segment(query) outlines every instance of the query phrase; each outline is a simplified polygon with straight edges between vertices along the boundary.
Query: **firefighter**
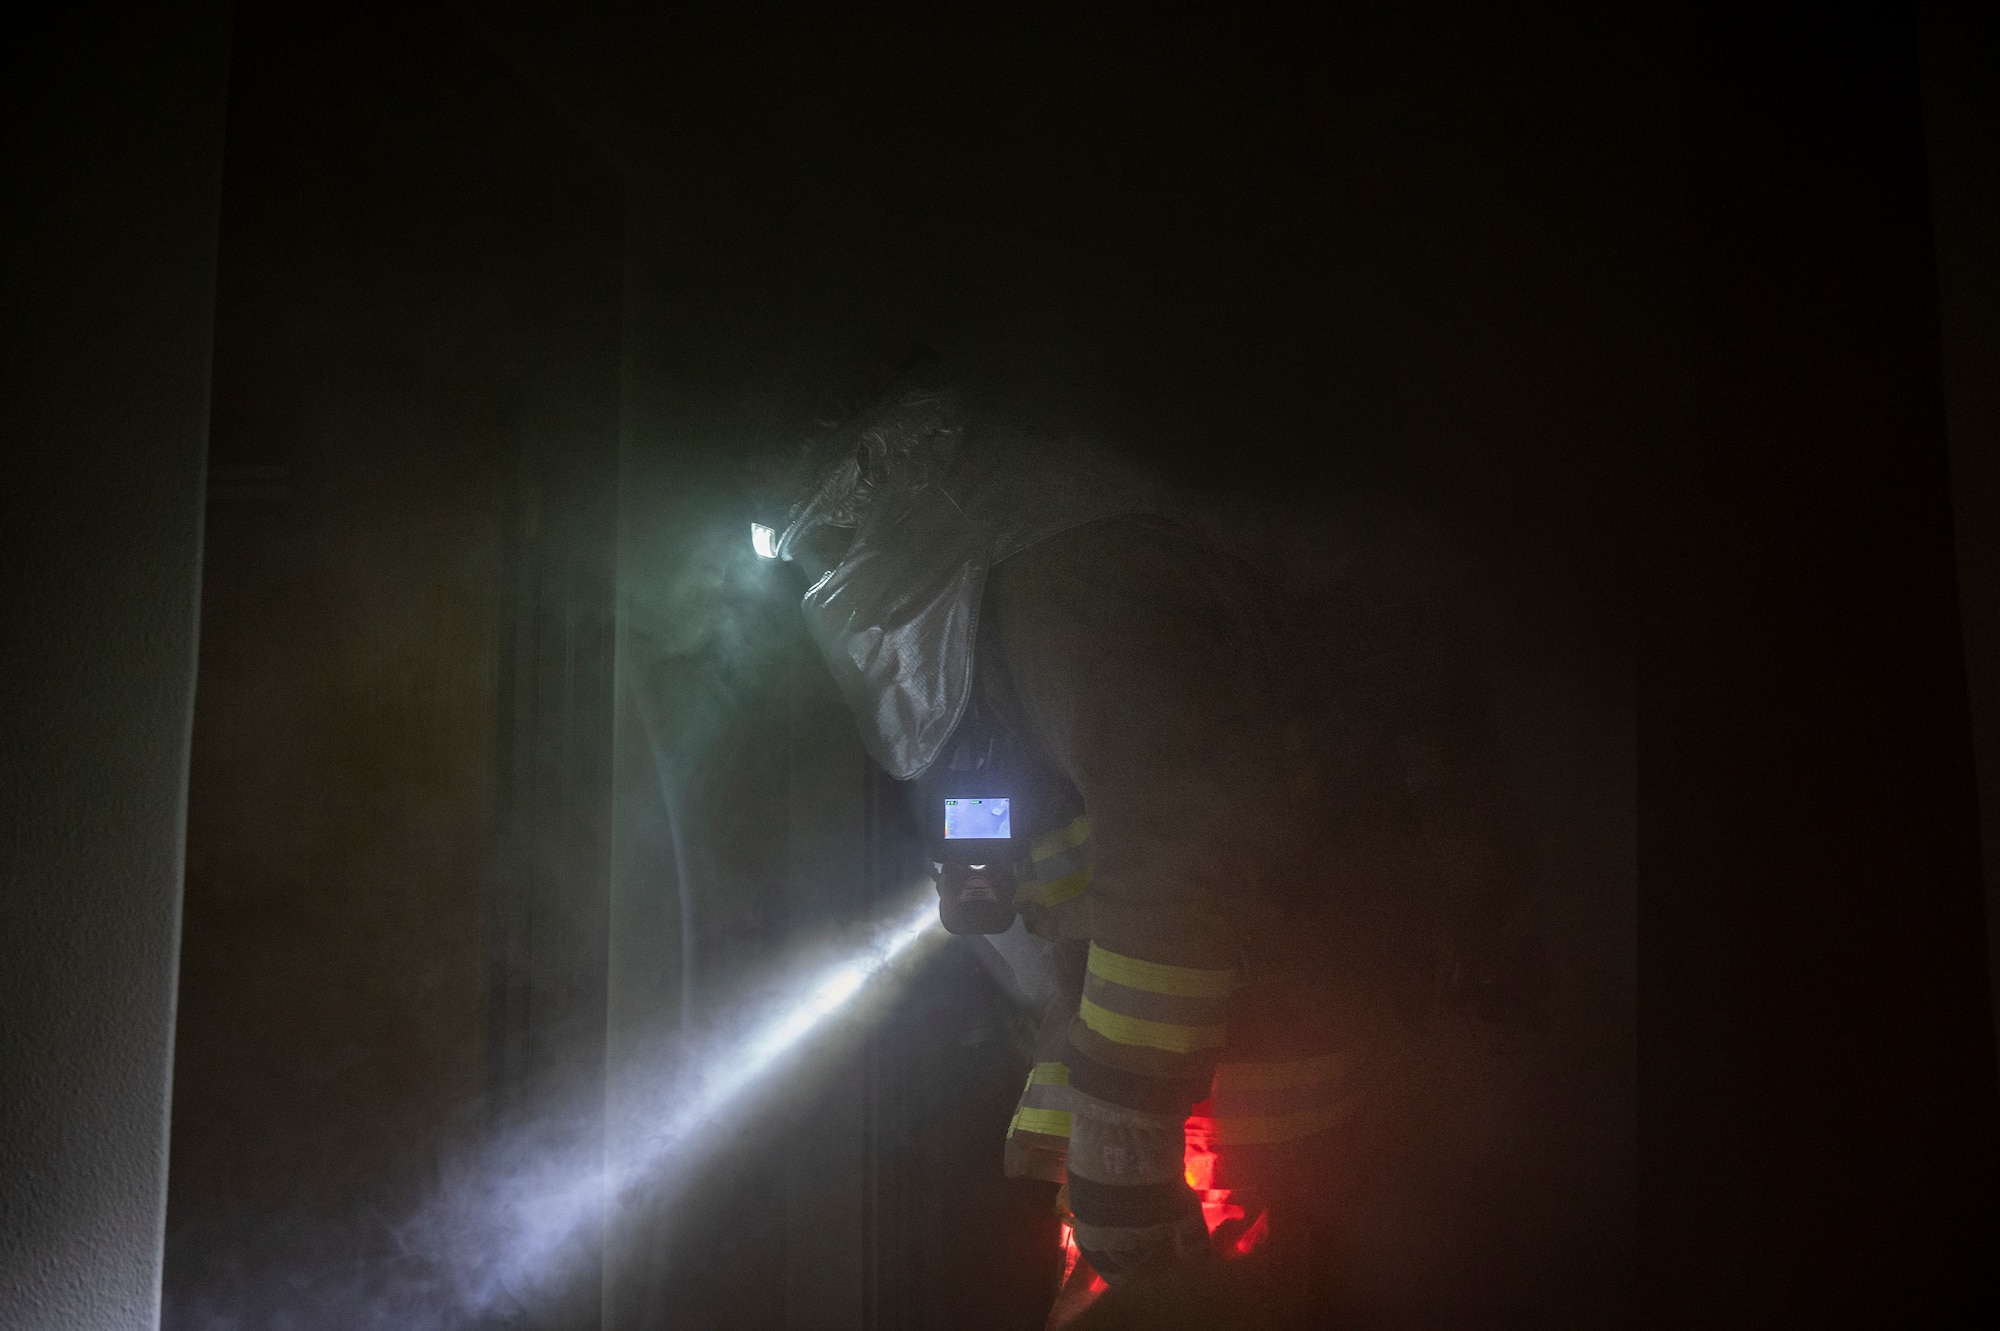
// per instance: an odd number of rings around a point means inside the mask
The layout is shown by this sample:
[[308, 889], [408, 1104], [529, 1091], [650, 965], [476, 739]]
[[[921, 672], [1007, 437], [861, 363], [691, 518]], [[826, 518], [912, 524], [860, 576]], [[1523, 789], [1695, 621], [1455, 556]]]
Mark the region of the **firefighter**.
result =
[[1083, 1259], [1115, 1287], [1212, 1259], [1270, 1233], [1274, 1247], [1302, 1252], [1341, 1159], [1340, 1145], [1403, 1010], [1436, 979], [1435, 925], [1456, 901], [1489, 897], [1501, 865], [1434, 709], [1378, 704], [1387, 693], [1322, 649], [1302, 650], [1270, 583], [1175, 516], [1161, 491], [1083, 445], [1042, 441], [962, 416], [949, 390], [906, 382], [849, 425], [813, 447], [802, 469], [804, 494], [764, 541], [812, 578], [802, 611], [874, 758], [897, 779], [920, 780], [969, 717], [1007, 738], [1035, 792], [1015, 901], [1027, 926], [1054, 943], [1057, 977], [1038, 1052], [1006, 1145], [1008, 1172], [1062, 1181]]

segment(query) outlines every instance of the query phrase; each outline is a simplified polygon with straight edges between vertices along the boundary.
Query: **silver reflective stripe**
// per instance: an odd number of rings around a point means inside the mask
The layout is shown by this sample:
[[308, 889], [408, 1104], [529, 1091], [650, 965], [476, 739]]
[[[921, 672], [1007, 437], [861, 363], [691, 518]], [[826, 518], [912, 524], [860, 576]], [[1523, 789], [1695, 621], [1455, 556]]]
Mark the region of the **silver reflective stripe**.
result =
[[1147, 1047], [1183, 1054], [1224, 1047], [1227, 1039], [1226, 1014], [1234, 977], [1233, 971], [1176, 966], [1118, 954], [1093, 941], [1089, 948], [1085, 989], [1079, 1012], [1086, 1027], [1111, 1043]]
[[1026, 877], [1037, 883], [1053, 882], [1077, 872], [1088, 870], [1092, 863], [1092, 844], [1087, 840], [1079, 845], [1043, 860], [1032, 861], [1030, 872]]
[[1113, 1265], [1113, 1270], [1099, 1274], [1117, 1275], [1119, 1267], [1136, 1256], [1171, 1255], [1173, 1260], [1181, 1262], [1192, 1260], [1206, 1250], [1208, 1239], [1207, 1227], [1199, 1210], [1191, 1209], [1186, 1215], [1167, 1223], [1145, 1226], [1115, 1226], [1094, 1224], [1079, 1218], [1073, 1220], [1073, 1231], [1079, 1247], [1093, 1254], [1102, 1262]]
[[1042, 1062], [1032, 1069], [1008, 1130], [1009, 1138], [1017, 1132], [1030, 1132], [1045, 1136], [1067, 1138], [1071, 1135], [1072, 1116], [1070, 1110], [1069, 1069], [1061, 1062]]
[[1227, 999], [1199, 998], [1153, 992], [1117, 983], [1095, 973], [1086, 973], [1084, 998], [1112, 1012], [1149, 1021], [1188, 1026], [1206, 1025], [1222, 1022], [1227, 1014]]
[[1029, 858], [1018, 866], [1020, 884], [1016, 896], [1017, 904], [1032, 903], [1053, 911], [1061, 912], [1082, 897], [1092, 880], [1093, 851], [1088, 817], [1080, 815], [1065, 826], [1034, 841]]
[[[1091, 834], [1090, 824], [1087, 815], [1079, 815], [1063, 827], [1036, 839], [1031, 850], [1030, 859], [1038, 865], [1046, 863], [1078, 847], [1087, 845]], [[1058, 876], [1052, 872], [1044, 877]]]

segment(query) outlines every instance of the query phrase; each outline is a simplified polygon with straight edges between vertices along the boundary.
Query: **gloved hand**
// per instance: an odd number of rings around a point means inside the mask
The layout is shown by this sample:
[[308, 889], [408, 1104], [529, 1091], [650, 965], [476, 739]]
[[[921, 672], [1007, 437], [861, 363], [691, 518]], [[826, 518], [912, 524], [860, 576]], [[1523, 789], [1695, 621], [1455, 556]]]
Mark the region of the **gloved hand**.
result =
[[1197, 1197], [1184, 1179], [1184, 1115], [1150, 1114], [1114, 1105], [1071, 1089], [1072, 1132], [1068, 1165], [1068, 1187], [1078, 1247], [1098, 1273], [1115, 1286], [1134, 1274], [1195, 1261], [1209, 1253], [1207, 1230]]
[[1185, 1122], [1192, 1105], [1212, 1087], [1215, 1051], [1224, 1045], [1227, 998], [1235, 978], [1230, 970], [1190, 968], [1115, 953], [1092, 940], [1078, 1016], [1071, 1022], [1064, 1054], [1072, 1118], [1068, 1170], [1078, 1243], [1109, 1282], [1141, 1269], [1187, 1262], [1208, 1252], [1207, 1233], [1198, 1200], [1185, 1179]]

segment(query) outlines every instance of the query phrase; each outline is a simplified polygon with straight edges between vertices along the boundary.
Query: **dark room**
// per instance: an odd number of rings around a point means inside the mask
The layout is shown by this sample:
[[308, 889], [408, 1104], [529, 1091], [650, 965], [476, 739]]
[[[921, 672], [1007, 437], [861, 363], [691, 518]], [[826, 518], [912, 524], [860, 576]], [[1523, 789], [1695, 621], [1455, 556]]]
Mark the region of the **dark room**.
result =
[[1945, 1], [1075, 6], [644, 5], [633, 0], [198, 0], [181, 6], [74, 5], [16, 19], [0, 76], [0, 717], [0, 1326], [13, 1331], [1461, 1331], [2000, 1326], [2000, 10]]

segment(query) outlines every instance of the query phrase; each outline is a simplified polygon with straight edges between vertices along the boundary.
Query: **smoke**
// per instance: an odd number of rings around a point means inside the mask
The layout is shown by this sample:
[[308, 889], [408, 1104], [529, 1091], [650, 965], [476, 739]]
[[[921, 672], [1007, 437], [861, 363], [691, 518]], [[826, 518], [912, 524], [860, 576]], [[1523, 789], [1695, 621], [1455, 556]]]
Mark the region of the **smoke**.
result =
[[704, 730], [690, 731], [688, 727], [727, 718], [765, 678], [768, 668], [803, 631], [796, 611], [800, 592], [786, 568], [756, 557], [749, 540], [749, 519], [740, 506], [723, 503], [717, 495], [689, 494], [633, 534], [621, 561], [621, 615], [629, 636], [628, 653], [640, 665], [642, 694], [658, 693], [657, 679], [663, 670], [681, 684], [664, 701], [675, 737], [685, 743], [711, 738]]
[[[398, 1213], [368, 1212], [366, 1235], [326, 1222], [258, 1216], [259, 1234], [183, 1236], [183, 1241], [229, 1242], [242, 1266], [220, 1271], [166, 1309], [166, 1325], [201, 1331], [432, 1331], [539, 1323], [597, 1285], [605, 1221], [623, 1204], [670, 1208], [701, 1177], [700, 1162], [772, 1115], [771, 1106], [796, 1084], [810, 1088], [812, 1065], [859, 1032], [943, 939], [928, 886], [901, 908], [866, 930], [790, 959], [697, 1035], [675, 1037], [613, 1086], [599, 1088], [595, 1106], [554, 1113], [545, 1106], [529, 1120], [464, 1138], [440, 1154], [428, 1191]], [[614, 1159], [602, 1150], [606, 1099], [627, 1122], [613, 1138], [626, 1143]], [[271, 1263], [242, 1256], [282, 1251], [287, 1268], [273, 1275]]]

